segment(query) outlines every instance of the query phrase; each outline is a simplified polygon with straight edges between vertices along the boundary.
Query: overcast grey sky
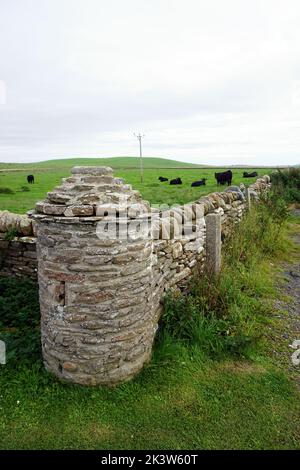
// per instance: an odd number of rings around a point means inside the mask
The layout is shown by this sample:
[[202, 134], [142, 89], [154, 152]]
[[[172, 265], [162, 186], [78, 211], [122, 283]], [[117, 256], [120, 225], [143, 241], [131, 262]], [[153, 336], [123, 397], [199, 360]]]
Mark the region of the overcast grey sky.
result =
[[228, 164], [300, 164], [300, 4], [299, 0], [141, 0], [0, 0], [0, 162], [23, 162], [77, 156], [117, 156], [138, 154], [138, 143], [132, 132], [140, 131], [147, 135], [144, 140], [144, 156], [159, 156], [189, 162], [223, 165]]

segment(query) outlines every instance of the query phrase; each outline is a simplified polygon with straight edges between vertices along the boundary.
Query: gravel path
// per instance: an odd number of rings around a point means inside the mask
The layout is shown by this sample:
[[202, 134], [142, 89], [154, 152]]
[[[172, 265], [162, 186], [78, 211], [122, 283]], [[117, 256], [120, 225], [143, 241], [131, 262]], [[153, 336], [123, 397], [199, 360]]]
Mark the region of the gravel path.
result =
[[[276, 349], [272, 351], [276, 358], [276, 362], [288, 369], [296, 380], [300, 389], [300, 365], [293, 364], [291, 356], [296, 349], [300, 349], [300, 345], [291, 348], [293, 342], [300, 339], [300, 256], [296, 256], [295, 262], [291, 263], [284, 263], [282, 266], [283, 272], [277, 286], [281, 298], [276, 300], [275, 305], [277, 312], [274, 316], [279, 320], [276, 324], [275, 328], [272, 332], [272, 336], [276, 341]], [[294, 242], [300, 246], [300, 232], [291, 237]], [[300, 209], [293, 209], [292, 214], [300, 218]]]

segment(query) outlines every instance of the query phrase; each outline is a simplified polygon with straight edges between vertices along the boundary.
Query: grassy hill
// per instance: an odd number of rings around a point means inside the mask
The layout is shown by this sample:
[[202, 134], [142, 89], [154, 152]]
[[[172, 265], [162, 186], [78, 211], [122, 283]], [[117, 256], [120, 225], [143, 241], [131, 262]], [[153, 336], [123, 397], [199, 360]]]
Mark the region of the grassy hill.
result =
[[[0, 169], [34, 169], [53, 168], [60, 169], [64, 168], [68, 169], [77, 165], [108, 166], [115, 168], [121, 168], [134, 169], [139, 168], [140, 162], [139, 157], [123, 157], [101, 158], [91, 158], [73, 158], [49, 160], [41, 162], [27, 163], [0, 163]], [[144, 168], [177, 168], [188, 167], [193, 168], [202, 167], [205, 165], [200, 165], [162, 158], [148, 157], [143, 157], [143, 164]]]

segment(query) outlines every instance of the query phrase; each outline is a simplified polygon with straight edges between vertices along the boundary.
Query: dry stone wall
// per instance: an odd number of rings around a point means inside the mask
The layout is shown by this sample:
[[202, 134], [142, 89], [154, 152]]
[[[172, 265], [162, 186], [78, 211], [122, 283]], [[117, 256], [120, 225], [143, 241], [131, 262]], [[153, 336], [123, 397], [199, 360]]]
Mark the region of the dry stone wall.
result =
[[5, 240], [5, 234], [0, 233], [0, 275], [5, 276], [29, 277], [36, 281], [37, 277], [37, 267], [36, 244], [36, 238], [32, 237], [17, 237], [10, 241]]
[[22, 236], [34, 236], [34, 224], [32, 220], [26, 215], [15, 214], [6, 210], [3, 211], [0, 211], [0, 233], [6, 233], [10, 231], [15, 231], [17, 235]]
[[[153, 240], [153, 298], [158, 317], [162, 309], [161, 303], [164, 293], [171, 287], [182, 284], [189, 278], [195, 269], [201, 273], [210, 262], [206, 258], [206, 244], [216, 240], [210, 240], [206, 230], [207, 215], [212, 214], [219, 214], [221, 221], [221, 230], [223, 240], [241, 220], [248, 206], [246, 198], [246, 188], [242, 183], [240, 187], [232, 186], [222, 192], [209, 194], [192, 203], [172, 208], [167, 211], [160, 213], [160, 233], [158, 239]], [[252, 200], [258, 200], [262, 192], [270, 189], [270, 177], [266, 175], [247, 188]]]
[[[25, 276], [33, 279], [37, 279], [36, 239], [34, 233], [33, 221], [26, 215], [15, 214], [8, 211], [0, 211], [0, 274], [4, 276]], [[12, 234], [12, 239], [8, 240], [7, 234]]]
[[[214, 243], [206, 229], [209, 214], [220, 214], [223, 238], [232, 231], [247, 209], [246, 187], [230, 187], [219, 193], [213, 193], [189, 204], [162, 211], [151, 208], [148, 202], [142, 200], [140, 193], [114, 176], [110, 167], [74, 167], [70, 177], [63, 179], [62, 185], [49, 192], [45, 201], [38, 202], [34, 211], [30, 213], [31, 234], [36, 235], [41, 316], [42, 347], [45, 366], [59, 378], [84, 385], [115, 384], [129, 379], [136, 375], [150, 358], [154, 338], [161, 310], [164, 293], [173, 286], [182, 286], [195, 270], [202, 272], [210, 261], [206, 259], [207, 245]], [[7, 241], [0, 238], [0, 253], [4, 247], [8, 255], [2, 265], [2, 273], [21, 273], [24, 264], [23, 273], [30, 275], [30, 269], [36, 269], [35, 250], [35, 238]], [[266, 176], [259, 179], [248, 188], [248, 196], [257, 200], [261, 193], [270, 187], [270, 178]]]

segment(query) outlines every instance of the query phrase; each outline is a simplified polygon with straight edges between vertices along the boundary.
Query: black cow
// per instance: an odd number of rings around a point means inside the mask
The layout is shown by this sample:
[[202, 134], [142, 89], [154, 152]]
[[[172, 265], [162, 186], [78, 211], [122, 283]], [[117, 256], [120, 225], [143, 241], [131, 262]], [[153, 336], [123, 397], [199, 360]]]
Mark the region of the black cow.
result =
[[231, 185], [232, 179], [232, 172], [231, 170], [227, 170], [227, 171], [219, 173], [215, 173], [215, 177], [217, 181], [217, 184], [223, 185], [227, 183], [229, 187]]
[[170, 180], [170, 185], [178, 185], [182, 184], [182, 182], [181, 178], [178, 178]]
[[206, 185], [206, 180], [208, 179], [204, 178], [198, 181], [193, 182], [191, 185], [191, 187], [196, 187], [204, 185]]
[[32, 183], [34, 183], [34, 176], [32, 175], [28, 175], [27, 178], [27, 182], [31, 184]]
[[163, 182], [168, 181], [168, 178], [162, 177], [160, 176], [158, 179], [161, 181], [159, 182]]
[[255, 171], [251, 173], [245, 172], [243, 172], [243, 177], [246, 178], [257, 177], [258, 175], [259, 174]]

